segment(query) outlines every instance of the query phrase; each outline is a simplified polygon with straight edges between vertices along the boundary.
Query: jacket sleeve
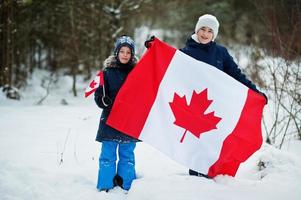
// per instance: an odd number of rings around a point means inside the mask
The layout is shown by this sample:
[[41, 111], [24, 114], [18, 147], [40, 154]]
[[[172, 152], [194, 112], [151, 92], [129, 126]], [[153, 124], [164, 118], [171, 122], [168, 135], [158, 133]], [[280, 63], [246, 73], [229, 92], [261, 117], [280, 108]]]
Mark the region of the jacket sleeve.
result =
[[109, 87], [108, 83], [106, 81], [106, 74], [104, 70], [104, 84], [103, 86], [99, 86], [96, 90], [94, 94], [94, 98], [95, 102], [96, 103], [98, 107], [102, 108], [102, 109], [110, 107], [111, 105], [110, 99], [107, 93], [106, 94], [106, 98], [102, 98], [104, 97], [103, 91], [103, 87], [105, 87], [105, 91], [108, 91], [108, 87]]
[[252, 89], [257, 92], [259, 92], [259, 91], [253, 83], [249, 80], [246, 77], [241, 71], [238, 66], [234, 61], [232, 56], [230, 55], [226, 49], [224, 49], [224, 54], [225, 58], [224, 62], [225, 68], [225, 72], [232, 77], [246, 86]]
[[95, 102], [96, 103], [98, 107], [103, 108], [107, 107], [103, 104], [102, 100], [103, 94], [103, 86], [101, 86], [97, 88], [94, 94], [94, 98]]

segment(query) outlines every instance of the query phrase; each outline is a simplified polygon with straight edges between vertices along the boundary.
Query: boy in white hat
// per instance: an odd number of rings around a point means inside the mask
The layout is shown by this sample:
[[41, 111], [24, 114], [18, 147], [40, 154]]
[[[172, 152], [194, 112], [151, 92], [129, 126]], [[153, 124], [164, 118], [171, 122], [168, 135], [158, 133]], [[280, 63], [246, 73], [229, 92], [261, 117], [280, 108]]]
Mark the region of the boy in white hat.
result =
[[[180, 50], [186, 54], [196, 59], [212, 65], [212, 67], [215, 67], [224, 72], [235, 79], [248, 87], [261, 94], [265, 97], [267, 103], [267, 98], [265, 94], [259, 91], [253, 83], [249, 80], [246, 77], [241, 71], [238, 66], [228, 52], [226, 48], [216, 43], [215, 40], [218, 34], [219, 27], [219, 23], [216, 17], [210, 14], [206, 14], [199, 17], [195, 27], [195, 32], [187, 39], [186, 46]], [[199, 173], [190, 169], [188, 174], [192, 175], [208, 177], [207, 175]]]
[[[196, 42], [204, 44], [208, 43], [215, 40], [218, 34], [219, 24], [219, 23], [215, 16], [207, 14], [200, 16], [195, 28], [195, 32], [192, 36], [192, 37]], [[206, 33], [210, 33], [211, 34], [206, 34]]]
[[[185, 47], [179, 50], [184, 53], [198, 60], [206, 63], [224, 72], [235, 79], [243, 84], [248, 87], [259, 93], [265, 97], [267, 104], [267, 98], [265, 94], [259, 91], [253, 83], [249, 80], [246, 77], [241, 71], [238, 66], [230, 55], [225, 47], [218, 44], [214, 41], [218, 37], [219, 23], [215, 16], [208, 14], [200, 16], [196, 24], [194, 33], [187, 39]], [[202, 174], [198, 172], [194, 171], [190, 169], [189, 172], [190, 175], [200, 176], [209, 178], [206, 174]], [[152, 36], [149, 40], [145, 41], [146, 48], [150, 48], [151, 42], [155, 39]]]

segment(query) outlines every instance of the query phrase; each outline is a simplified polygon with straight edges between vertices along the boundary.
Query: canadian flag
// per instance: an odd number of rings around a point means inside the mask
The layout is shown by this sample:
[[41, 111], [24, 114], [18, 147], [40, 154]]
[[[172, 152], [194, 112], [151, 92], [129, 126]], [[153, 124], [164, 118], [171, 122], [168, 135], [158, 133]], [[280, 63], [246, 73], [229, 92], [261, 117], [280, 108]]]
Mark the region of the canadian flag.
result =
[[85, 96], [86, 98], [96, 91], [96, 89], [100, 86], [104, 85], [104, 75], [102, 70], [100, 71], [99, 71], [95, 77], [90, 83], [87, 87], [85, 91]]
[[155, 39], [151, 46], [127, 78], [116, 98], [108, 120], [107, 124], [131, 136], [150, 144], [176, 161], [194, 170], [212, 177], [221, 174], [235, 176], [239, 166], [243, 162], [261, 147], [262, 141], [261, 124], [262, 114], [265, 103], [264, 97], [248, 88], [223, 72], [212, 66], [194, 59], [157, 39]]

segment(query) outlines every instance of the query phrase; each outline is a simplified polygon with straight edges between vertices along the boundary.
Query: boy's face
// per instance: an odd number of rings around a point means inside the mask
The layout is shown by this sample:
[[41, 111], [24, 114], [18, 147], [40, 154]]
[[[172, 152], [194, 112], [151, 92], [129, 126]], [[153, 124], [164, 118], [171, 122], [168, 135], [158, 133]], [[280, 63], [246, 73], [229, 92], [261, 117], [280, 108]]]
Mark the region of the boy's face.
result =
[[129, 62], [131, 58], [131, 50], [130, 48], [126, 46], [122, 46], [119, 51], [118, 56], [119, 61], [123, 64], [125, 64]]
[[214, 36], [213, 31], [211, 28], [207, 27], [203, 26], [205, 27], [201, 27], [197, 33], [197, 37], [199, 42], [203, 44], [206, 44], [212, 41]]

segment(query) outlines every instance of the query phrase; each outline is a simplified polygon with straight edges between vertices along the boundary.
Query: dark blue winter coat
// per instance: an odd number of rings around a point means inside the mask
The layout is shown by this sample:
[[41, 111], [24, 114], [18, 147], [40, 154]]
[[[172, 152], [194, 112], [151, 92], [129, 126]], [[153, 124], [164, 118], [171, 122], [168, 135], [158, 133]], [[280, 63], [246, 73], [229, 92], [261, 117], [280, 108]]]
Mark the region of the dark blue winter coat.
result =
[[190, 37], [187, 41], [185, 47], [181, 49], [180, 50], [186, 54], [198, 60], [214, 66], [232, 77], [246, 86], [256, 91], [257, 92], [259, 92], [254, 84], [249, 80], [246, 77], [241, 71], [228, 52], [226, 48], [220, 45], [219, 45], [212, 41], [206, 44], [197, 43], [195, 40]]
[[127, 135], [126, 135], [119, 131], [113, 128], [106, 124], [107, 119], [110, 113], [113, 103], [118, 92], [125, 80], [128, 74], [135, 64], [135, 63], [129, 64], [131, 65], [126, 65], [118, 64], [114, 56], [110, 56], [110, 57], [106, 59], [105, 63], [104, 76], [104, 81], [106, 96], [110, 98], [112, 102], [111, 104], [107, 106], [103, 104], [102, 100], [103, 94], [103, 86], [100, 87], [95, 91], [94, 98], [95, 101], [98, 106], [103, 109], [100, 119], [99, 127], [97, 132], [96, 141], [102, 142], [103, 141], [114, 141], [120, 143], [125, 143], [139, 141]]

